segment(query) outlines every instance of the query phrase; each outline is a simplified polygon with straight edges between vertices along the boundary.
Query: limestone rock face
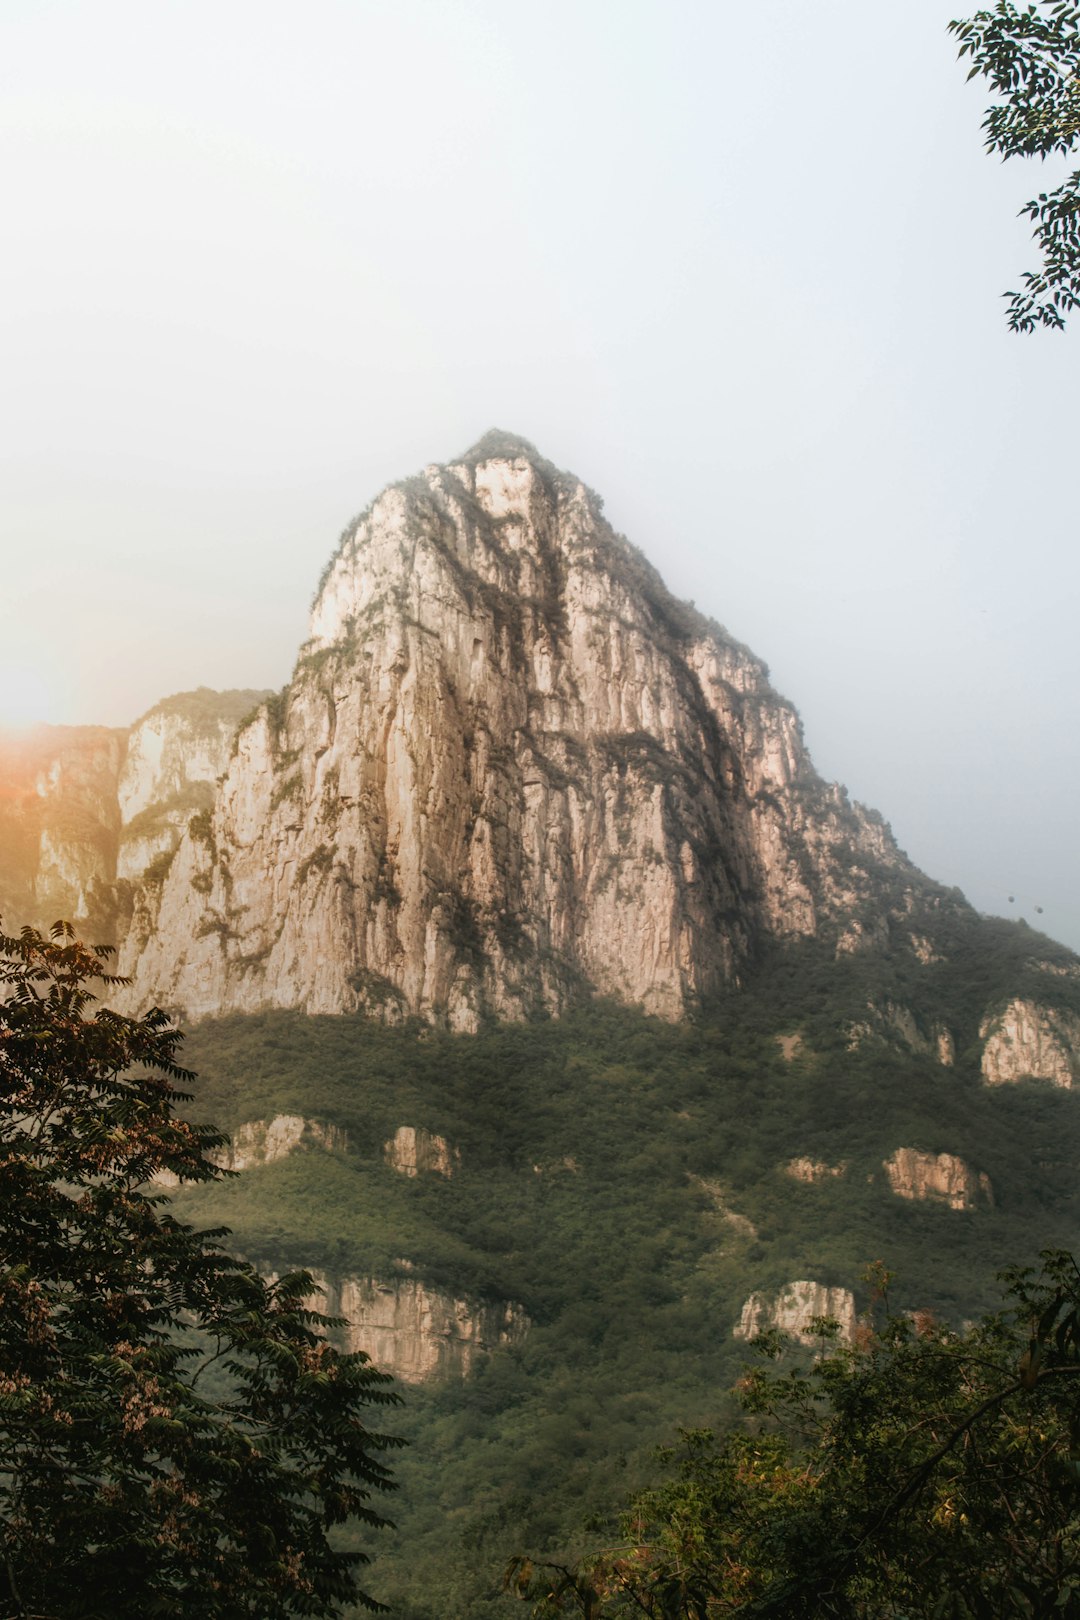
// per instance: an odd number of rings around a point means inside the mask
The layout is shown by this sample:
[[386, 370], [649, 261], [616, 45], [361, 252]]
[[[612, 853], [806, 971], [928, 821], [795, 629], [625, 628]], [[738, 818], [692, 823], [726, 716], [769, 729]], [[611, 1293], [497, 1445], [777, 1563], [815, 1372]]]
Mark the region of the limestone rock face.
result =
[[[326, 1152], [347, 1152], [349, 1139], [343, 1128], [321, 1121], [290, 1114], [276, 1116], [272, 1119], [245, 1122], [236, 1128], [227, 1146], [210, 1152], [207, 1156], [209, 1160], [223, 1169], [237, 1172], [272, 1163], [303, 1147], [313, 1146]], [[180, 1185], [179, 1178], [170, 1171], [160, 1170], [151, 1178], [154, 1185], [163, 1188], [174, 1188]]]
[[164, 883], [141, 890], [120, 966], [137, 978], [130, 1005], [156, 1000], [193, 1016], [277, 1005], [327, 1013], [369, 1008], [392, 1020], [412, 1013], [468, 1031], [487, 1013], [510, 1018], [559, 1009], [585, 984], [667, 1017], [733, 978], [763, 938], [823, 933], [839, 938], [888, 868], [897, 894], [925, 883], [897, 850], [884, 824], [820, 780], [808, 760], [795, 711], [771, 689], [764, 666], [721, 629], [669, 596], [655, 572], [602, 519], [599, 502], [578, 479], [557, 472], [522, 441], [490, 436], [460, 460], [388, 489], [346, 533], [323, 578], [291, 685], [242, 730], [206, 826], [184, 834]]
[[120, 817], [116, 790], [126, 742], [124, 731], [101, 727], [42, 726], [24, 734], [0, 736], [0, 915], [8, 928], [30, 923], [44, 927], [61, 918], [99, 928], [110, 909]]
[[260, 1165], [269, 1164], [285, 1157], [303, 1145], [311, 1144], [326, 1151], [343, 1152], [348, 1149], [347, 1134], [341, 1127], [296, 1115], [279, 1115], [271, 1119], [245, 1122], [236, 1129], [228, 1146], [210, 1156], [224, 1169], [241, 1171]]
[[812, 1184], [830, 1179], [841, 1178], [845, 1175], [847, 1168], [847, 1161], [832, 1164], [803, 1156], [791, 1159], [785, 1166], [785, 1172], [794, 1179], [805, 1183]]
[[172, 852], [193, 813], [210, 807], [239, 721], [266, 692], [252, 690], [217, 692], [202, 688], [166, 699], [130, 728], [40, 726], [22, 734], [0, 734], [0, 916], [7, 927], [48, 926], [59, 917], [76, 923], [88, 939], [111, 942], [124, 930], [123, 881], [143, 878], [149, 865]]
[[1071, 1087], [1080, 1077], [1080, 1018], [1068, 1011], [1039, 1005], [1023, 998], [1015, 998], [1000, 1012], [987, 1015], [979, 1030], [984, 1043], [981, 1065], [984, 1079], [988, 1084], [1001, 1084], [1029, 1078], [1050, 1080], [1058, 1086]]
[[364, 1351], [379, 1368], [410, 1384], [446, 1377], [465, 1377], [472, 1371], [479, 1357], [501, 1346], [519, 1343], [529, 1328], [529, 1319], [521, 1307], [513, 1303], [481, 1303], [451, 1296], [408, 1277], [388, 1281], [354, 1277], [331, 1279], [313, 1272], [318, 1289], [310, 1304], [327, 1315], [346, 1317], [348, 1325], [341, 1332], [342, 1346], [351, 1352]]
[[122, 825], [116, 876], [137, 882], [152, 861], [173, 851], [192, 815], [213, 805], [217, 780], [226, 770], [238, 722], [268, 693], [252, 690], [217, 692], [202, 688], [161, 701], [131, 727], [118, 786], [118, 800]]
[[400, 1126], [384, 1148], [384, 1157], [393, 1169], [409, 1177], [429, 1172], [449, 1178], [460, 1163], [460, 1150], [450, 1148], [444, 1137], [413, 1126]]
[[941, 1202], [956, 1210], [971, 1209], [981, 1202], [993, 1204], [993, 1195], [989, 1178], [983, 1173], [977, 1174], [961, 1159], [949, 1153], [932, 1154], [901, 1147], [883, 1165], [892, 1191], [898, 1196], [914, 1200], [928, 1200]]
[[944, 1024], [936, 1020], [925, 1030], [909, 1007], [887, 1000], [881, 1003], [868, 1001], [868, 1019], [851, 1024], [849, 1031], [849, 1049], [854, 1050], [875, 1039], [901, 1045], [914, 1052], [933, 1057], [944, 1066], [952, 1066], [955, 1060], [955, 1044], [952, 1034]]
[[853, 1294], [847, 1289], [826, 1286], [809, 1280], [798, 1280], [788, 1284], [771, 1298], [763, 1293], [754, 1293], [746, 1301], [733, 1332], [737, 1339], [751, 1340], [767, 1328], [774, 1328], [804, 1344], [813, 1344], [817, 1339], [810, 1326], [815, 1317], [832, 1317], [840, 1323], [840, 1337], [847, 1343], [853, 1338], [856, 1320]]

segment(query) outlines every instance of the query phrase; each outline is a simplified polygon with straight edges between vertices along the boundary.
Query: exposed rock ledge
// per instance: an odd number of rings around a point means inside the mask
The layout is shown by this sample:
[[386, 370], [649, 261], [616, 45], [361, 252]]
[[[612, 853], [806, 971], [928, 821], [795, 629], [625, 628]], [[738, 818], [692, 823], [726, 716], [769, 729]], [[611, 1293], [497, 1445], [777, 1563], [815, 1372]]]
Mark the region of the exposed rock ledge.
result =
[[986, 1173], [977, 1174], [961, 1159], [948, 1153], [932, 1154], [901, 1147], [883, 1164], [891, 1189], [898, 1196], [914, 1200], [942, 1201], [955, 1210], [972, 1209], [978, 1202], [993, 1203], [992, 1186]]
[[421, 1127], [399, 1126], [393, 1138], [384, 1144], [384, 1157], [391, 1168], [408, 1177], [415, 1177], [422, 1173], [433, 1172], [449, 1178], [460, 1165], [460, 1150], [450, 1147], [446, 1139]]
[[840, 1337], [847, 1342], [852, 1341], [856, 1322], [854, 1299], [850, 1290], [827, 1286], [808, 1280], [797, 1280], [788, 1284], [771, 1297], [759, 1292], [751, 1295], [745, 1303], [733, 1332], [737, 1339], [751, 1340], [766, 1329], [773, 1328], [808, 1346], [818, 1338], [810, 1324], [817, 1317], [832, 1317], [840, 1323]]
[[835, 1164], [814, 1160], [806, 1156], [792, 1158], [784, 1167], [786, 1174], [799, 1181], [811, 1184], [831, 1178], [841, 1178], [845, 1175], [849, 1162], [845, 1160]]
[[420, 1383], [443, 1377], [468, 1377], [479, 1357], [499, 1347], [520, 1342], [529, 1329], [529, 1319], [522, 1306], [512, 1302], [485, 1304], [439, 1292], [410, 1277], [391, 1281], [353, 1277], [334, 1279], [313, 1271], [318, 1291], [309, 1301], [312, 1308], [348, 1321], [338, 1336], [344, 1349], [365, 1352], [377, 1366], [407, 1383]]
[[1080, 1079], [1080, 1018], [1068, 1011], [1041, 1006], [1029, 1000], [1015, 998], [1000, 1012], [986, 1015], [980, 1027], [980, 1036], [985, 1042], [982, 1058], [982, 1075], [988, 1084], [1003, 1084], [1029, 1078], [1048, 1080], [1061, 1087], [1070, 1087]]
[[303, 1144], [310, 1143], [327, 1151], [345, 1151], [348, 1145], [346, 1132], [340, 1127], [316, 1120], [293, 1115], [277, 1115], [273, 1119], [245, 1122], [236, 1129], [228, 1146], [209, 1156], [224, 1169], [240, 1171], [284, 1158]]
[[[341, 1127], [296, 1115], [277, 1115], [273, 1119], [245, 1122], [239, 1126], [226, 1146], [207, 1154], [209, 1160], [225, 1170], [242, 1171], [282, 1159], [303, 1145], [311, 1144], [326, 1151], [343, 1152], [348, 1148], [347, 1134]], [[160, 1170], [152, 1178], [153, 1185], [164, 1188], [174, 1188], [180, 1184], [178, 1177], [170, 1171]]]

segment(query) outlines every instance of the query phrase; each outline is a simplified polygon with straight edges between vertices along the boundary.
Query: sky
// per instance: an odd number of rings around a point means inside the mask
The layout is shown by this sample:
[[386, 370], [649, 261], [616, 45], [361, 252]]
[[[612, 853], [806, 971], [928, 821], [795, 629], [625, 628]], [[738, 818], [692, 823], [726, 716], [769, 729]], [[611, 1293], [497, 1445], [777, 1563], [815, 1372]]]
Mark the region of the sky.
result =
[[1076, 481], [1080, 331], [1010, 335], [1001, 295], [1033, 261], [1020, 206], [1057, 172], [987, 157], [979, 126], [987, 95], [955, 57], [949, 4], [696, 0], [243, 0], [0, 0], [0, 722], [129, 723], [162, 696], [199, 685], [279, 687], [289, 676], [316, 579], [344, 524], [388, 482], [461, 451], [493, 425], [521, 434], [605, 495], [607, 516], [659, 566], [669, 585], [752, 646], [799, 709], [818, 769], [882, 812], [915, 862], [987, 911], [1020, 916], [1080, 948], [1077, 704], [1080, 662]]

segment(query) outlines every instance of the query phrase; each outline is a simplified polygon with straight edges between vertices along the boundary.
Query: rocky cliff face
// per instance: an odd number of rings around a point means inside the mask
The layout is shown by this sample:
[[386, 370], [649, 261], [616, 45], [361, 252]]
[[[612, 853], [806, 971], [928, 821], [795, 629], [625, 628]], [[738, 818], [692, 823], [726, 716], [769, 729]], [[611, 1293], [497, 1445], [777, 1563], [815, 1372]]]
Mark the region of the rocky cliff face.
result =
[[931, 1021], [928, 1028], [922, 1028], [911, 1008], [889, 1001], [879, 1004], [871, 1000], [868, 1004], [869, 1019], [852, 1024], [848, 1033], [852, 1050], [876, 1038], [894, 1044], [899, 1043], [914, 1052], [933, 1057], [945, 1067], [952, 1066], [955, 1061], [955, 1043], [951, 1032], [938, 1020]]
[[1028, 999], [1014, 998], [1003, 1010], [988, 1015], [979, 1030], [984, 1043], [981, 1073], [988, 1084], [1001, 1084], [1031, 1078], [1048, 1080], [1059, 1086], [1072, 1087], [1080, 1077], [1080, 1018], [1071, 1011], [1042, 1006]]
[[784, 1167], [786, 1173], [795, 1180], [809, 1184], [813, 1184], [843, 1177], [846, 1173], [848, 1166], [846, 1160], [831, 1165], [828, 1161], [814, 1160], [806, 1156], [798, 1156], [790, 1160]]
[[215, 692], [202, 688], [164, 700], [127, 730], [121, 728], [41, 726], [23, 734], [0, 734], [0, 917], [8, 926], [47, 926], [59, 918], [73, 921], [93, 941], [113, 942], [126, 925], [127, 890], [132, 880], [159, 879], [192, 814], [213, 804], [217, 778], [224, 772], [238, 722], [267, 693], [253, 690]]
[[411, 1178], [433, 1172], [449, 1179], [460, 1165], [460, 1150], [451, 1147], [444, 1137], [414, 1126], [400, 1126], [384, 1147], [384, 1156], [388, 1164], [399, 1173]]
[[129, 733], [117, 790], [121, 826], [115, 876], [137, 882], [156, 860], [164, 871], [163, 857], [171, 855], [192, 815], [213, 806], [217, 782], [226, 770], [238, 724], [268, 693], [254, 690], [219, 692], [201, 688], [163, 700], [134, 723]]
[[978, 1203], [993, 1203], [992, 1187], [986, 1173], [977, 1173], [962, 1159], [950, 1153], [931, 1154], [908, 1148], [900, 1148], [883, 1165], [891, 1190], [900, 1197], [944, 1203], [953, 1210], [973, 1209]]
[[347, 1134], [338, 1126], [297, 1115], [283, 1114], [270, 1119], [245, 1122], [235, 1130], [227, 1147], [209, 1156], [227, 1170], [240, 1171], [275, 1162], [304, 1146], [310, 1145], [328, 1152], [346, 1152], [348, 1147]]
[[410, 1278], [388, 1280], [348, 1277], [334, 1280], [321, 1273], [313, 1273], [319, 1291], [311, 1297], [311, 1308], [347, 1320], [339, 1338], [349, 1352], [364, 1351], [379, 1368], [410, 1384], [445, 1377], [466, 1377], [473, 1369], [478, 1358], [499, 1347], [520, 1342], [529, 1328], [528, 1318], [520, 1306], [510, 1303], [486, 1304], [452, 1296]]
[[856, 1323], [855, 1303], [851, 1291], [803, 1279], [791, 1282], [772, 1296], [757, 1292], [747, 1299], [733, 1331], [736, 1338], [750, 1340], [766, 1329], [773, 1328], [805, 1344], [813, 1344], [818, 1336], [811, 1325], [815, 1318], [829, 1317], [839, 1322], [841, 1339], [849, 1343], [853, 1337]]
[[[288, 689], [243, 729], [211, 813], [183, 836], [167, 876], [141, 890], [121, 966], [136, 977], [132, 1006], [158, 999], [193, 1016], [276, 1005], [333, 1013], [367, 1007], [393, 1019], [410, 1013], [472, 1030], [486, 1013], [517, 1019], [541, 1008], [558, 1012], [583, 983], [667, 1017], [735, 978], [764, 938], [823, 934], [856, 949], [867, 932], [859, 918], [887, 875], [899, 917], [922, 880], [898, 853], [884, 825], [816, 777], [793, 709], [771, 689], [764, 666], [720, 628], [671, 598], [655, 573], [603, 520], [598, 499], [577, 479], [557, 472], [522, 441], [491, 435], [460, 460], [388, 489], [346, 533], [315, 596], [310, 633]], [[877, 904], [876, 931], [891, 926]]]

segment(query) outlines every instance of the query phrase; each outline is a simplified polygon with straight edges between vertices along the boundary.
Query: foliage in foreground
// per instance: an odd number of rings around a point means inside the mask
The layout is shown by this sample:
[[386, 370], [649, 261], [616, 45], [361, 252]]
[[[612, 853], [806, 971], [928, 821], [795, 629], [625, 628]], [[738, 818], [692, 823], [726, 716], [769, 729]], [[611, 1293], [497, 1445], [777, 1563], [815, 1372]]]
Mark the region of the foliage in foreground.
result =
[[[1064, 0], [1018, 7], [1009, 0], [999, 0], [992, 10], [979, 10], [971, 19], [951, 21], [949, 28], [960, 41], [960, 57], [971, 56], [970, 78], [982, 74], [1002, 101], [988, 109], [983, 121], [987, 149], [1003, 157], [1069, 155], [1080, 141], [1080, 8]], [[1033, 236], [1042, 259], [1040, 270], [1023, 273], [1023, 291], [1009, 292], [1008, 323], [1012, 331], [1031, 332], [1038, 325], [1063, 329], [1066, 315], [1080, 306], [1080, 173], [1077, 169], [1055, 188], [1041, 193], [1020, 210], [1034, 222]]]
[[[637, 1496], [622, 1519], [618, 1541], [573, 1566], [514, 1559], [507, 1576], [510, 1586], [533, 1601], [534, 1620], [577, 1614], [592, 1620], [645, 1615], [652, 1620], [712, 1620], [729, 1615], [815, 1620], [1035, 1620], [1052, 1614], [1071, 1620], [1080, 1614], [1080, 1272], [1068, 1254], [1046, 1252], [1042, 1274], [1012, 1273], [1011, 1308], [957, 1335], [926, 1318], [889, 1317], [878, 1332], [868, 1319], [855, 1346], [834, 1346], [810, 1367], [753, 1371], [740, 1387], [753, 1427], [717, 1440], [707, 1430], [687, 1434], [671, 1478]], [[774, 1335], [759, 1345], [774, 1360], [782, 1354], [782, 1341]]]
[[367, 1408], [396, 1400], [363, 1355], [339, 1355], [324, 1338], [325, 1320], [303, 1307], [312, 1279], [298, 1272], [271, 1284], [219, 1247], [223, 1231], [199, 1232], [170, 1216], [167, 1199], [149, 1183], [162, 1173], [196, 1183], [221, 1176], [204, 1154], [224, 1138], [176, 1118], [179, 1035], [157, 1011], [136, 1022], [93, 1004], [90, 981], [118, 982], [101, 971], [107, 950], [89, 951], [59, 924], [48, 940], [32, 929], [0, 939], [0, 1615], [53, 1620], [107, 1615], [114, 1620], [339, 1614], [347, 1601], [374, 1606], [357, 1585], [364, 1554], [335, 1548], [330, 1532], [350, 1520], [381, 1525], [370, 1499], [391, 1486], [383, 1454], [394, 1441], [365, 1427]]

